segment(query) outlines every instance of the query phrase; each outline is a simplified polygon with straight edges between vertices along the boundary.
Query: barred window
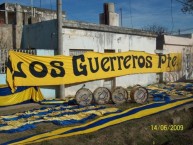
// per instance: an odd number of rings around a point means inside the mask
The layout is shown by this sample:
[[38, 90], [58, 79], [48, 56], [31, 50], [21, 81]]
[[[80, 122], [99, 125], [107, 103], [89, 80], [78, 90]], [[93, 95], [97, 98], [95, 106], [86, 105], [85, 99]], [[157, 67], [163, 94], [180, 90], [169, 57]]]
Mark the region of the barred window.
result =
[[[8, 55], [9, 49], [0, 49], [0, 74], [5, 74], [6, 72], [6, 64], [8, 60]], [[36, 55], [36, 50], [27, 50], [29, 49], [24, 50], [18, 49], [16, 49], [13, 51], [20, 52], [31, 54]]]
[[0, 74], [4, 74], [6, 71], [6, 64], [8, 56], [8, 51], [10, 50], [6, 49], [0, 49]]
[[90, 49], [70, 49], [69, 52], [70, 57], [71, 56], [75, 56], [83, 54], [86, 52], [90, 51], [94, 51]]

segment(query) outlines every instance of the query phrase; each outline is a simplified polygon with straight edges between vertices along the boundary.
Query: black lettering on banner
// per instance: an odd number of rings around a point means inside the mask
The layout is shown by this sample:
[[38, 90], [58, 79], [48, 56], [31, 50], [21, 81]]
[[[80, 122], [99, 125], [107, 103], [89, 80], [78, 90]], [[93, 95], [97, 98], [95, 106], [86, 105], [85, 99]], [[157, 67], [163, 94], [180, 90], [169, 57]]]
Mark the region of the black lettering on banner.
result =
[[101, 66], [102, 70], [106, 72], [109, 71], [110, 67], [109, 65], [107, 68], [105, 67], [108, 62], [109, 62], [109, 58], [107, 57], [103, 57], [105, 58], [102, 58], [101, 62]]
[[138, 59], [138, 64], [140, 68], [143, 68], [145, 65], [145, 58], [143, 56], [139, 56]]
[[124, 59], [123, 56], [117, 56], [118, 60], [118, 70], [122, 70], [121, 66], [122, 62], [121, 64], [121, 58], [123, 60]]
[[8, 61], [6, 65], [7, 67], [10, 71], [11, 72], [13, 72], [13, 69], [11, 63], [10, 58], [8, 58]]
[[172, 60], [172, 65], [174, 68], [177, 63], [176, 60], [177, 60], [177, 56], [174, 56]]
[[170, 54], [168, 54], [168, 67], [170, 67], [170, 65], [171, 59]]
[[158, 68], [161, 68], [161, 65], [165, 63], [166, 61], [166, 55], [159, 54], [158, 56], [159, 56]]
[[27, 77], [25, 73], [23, 71], [21, 67], [23, 63], [24, 62], [19, 62], [18, 61], [17, 66], [18, 71], [14, 71], [14, 77], [19, 77], [26, 78]]
[[98, 57], [93, 58], [95, 59], [95, 64], [96, 68], [94, 69], [93, 67], [92, 58], [88, 58], [89, 63], [91, 72], [94, 73], [95, 73], [99, 70], [99, 66]]
[[[38, 78], [42, 78], [46, 76], [48, 72], [48, 70], [45, 64], [42, 63], [38, 61], [34, 61], [30, 63], [29, 67], [30, 73], [34, 76]], [[40, 66], [42, 68], [40, 69], [38, 69], [38, 67], [36, 66]], [[40, 70], [38, 72], [37, 69]]]
[[79, 64], [79, 69], [80, 67], [81, 71], [78, 70], [78, 60], [82, 61], [81, 62], [85, 62], [85, 58], [84, 55], [77, 55], [79, 56], [74, 56], [72, 57], [73, 69], [74, 75], [78, 76], [83, 75], [87, 76], [87, 72], [86, 68], [87, 66], [82, 64], [82, 63]]
[[147, 56], [146, 59], [146, 68], [152, 68], [152, 57], [151, 56]]
[[115, 71], [114, 67], [114, 63], [113, 60], [116, 60], [116, 57], [110, 57], [111, 69], [111, 71]]
[[132, 54], [133, 62], [133, 68], [136, 68], [136, 65], [135, 60], [139, 59], [138, 58], [138, 56], [133, 56]]
[[127, 63], [131, 60], [131, 56], [129, 55], [125, 57], [123, 63], [124, 66], [127, 70], [130, 66], [131, 65]]
[[[51, 61], [50, 64], [52, 67], [57, 68], [55, 69], [51, 69], [51, 75], [53, 78], [60, 77], [64, 77], [65, 73], [65, 71], [63, 67], [64, 63], [60, 61]], [[56, 70], [57, 69], [60, 71], [58, 74]]]

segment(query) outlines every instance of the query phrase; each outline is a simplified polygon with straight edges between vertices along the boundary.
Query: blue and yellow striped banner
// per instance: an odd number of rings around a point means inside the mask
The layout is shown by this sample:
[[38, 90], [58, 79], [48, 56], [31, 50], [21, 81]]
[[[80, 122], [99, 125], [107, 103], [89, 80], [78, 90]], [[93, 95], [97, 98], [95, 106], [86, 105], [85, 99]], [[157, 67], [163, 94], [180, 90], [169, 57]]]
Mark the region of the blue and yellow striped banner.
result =
[[42, 101], [44, 98], [39, 88], [37, 87], [27, 87], [23, 86], [21, 87], [17, 87], [16, 91], [13, 93], [12, 93], [10, 88], [9, 87], [5, 85], [1, 85], [0, 88], [0, 107], [5, 106], [13, 105], [21, 103], [32, 100], [36, 102]]
[[36, 127], [35, 124], [43, 122], [51, 122], [57, 125], [69, 125], [77, 123], [83, 123], [88, 120], [95, 118], [97, 116], [101, 116], [105, 114], [115, 113], [120, 112], [120, 110], [116, 108], [108, 108], [100, 106], [94, 106], [82, 107], [78, 106], [70, 107], [64, 106], [60, 106], [58, 107], [50, 107], [42, 109], [24, 112], [25, 113], [17, 113], [13, 115], [4, 116], [0, 116], [0, 132], [11, 133], [19, 132], [34, 128]]
[[172, 100], [171, 102], [167, 103], [165, 102], [153, 103], [146, 105], [129, 109], [124, 111], [120, 113], [113, 114], [99, 118], [95, 120], [85, 124], [79, 126], [71, 127], [66, 127], [62, 128], [49, 132], [32, 136], [28, 136], [24, 138], [22, 138], [5, 143], [6, 144], [11, 144], [15, 145], [22, 144], [29, 144], [36, 143], [48, 140], [56, 139], [58, 138], [71, 136], [76, 135], [89, 133], [114, 125], [130, 120], [141, 118], [150, 115], [162, 112], [170, 109], [174, 109], [181, 106], [188, 104], [193, 103], [193, 96], [185, 98], [176, 100]]

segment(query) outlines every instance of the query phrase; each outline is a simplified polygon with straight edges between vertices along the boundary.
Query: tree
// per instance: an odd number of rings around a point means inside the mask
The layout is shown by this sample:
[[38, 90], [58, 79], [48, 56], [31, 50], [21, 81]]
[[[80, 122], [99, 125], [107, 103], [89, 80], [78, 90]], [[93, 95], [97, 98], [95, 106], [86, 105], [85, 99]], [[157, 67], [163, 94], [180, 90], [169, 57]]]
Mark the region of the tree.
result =
[[158, 35], [167, 34], [168, 33], [168, 29], [165, 27], [158, 25], [155, 24], [146, 26], [145, 27], [141, 29], [143, 30], [155, 33]]
[[183, 5], [181, 9], [183, 11], [181, 12], [193, 14], [193, 0], [175, 0], [181, 3], [183, 4], [181, 5]]

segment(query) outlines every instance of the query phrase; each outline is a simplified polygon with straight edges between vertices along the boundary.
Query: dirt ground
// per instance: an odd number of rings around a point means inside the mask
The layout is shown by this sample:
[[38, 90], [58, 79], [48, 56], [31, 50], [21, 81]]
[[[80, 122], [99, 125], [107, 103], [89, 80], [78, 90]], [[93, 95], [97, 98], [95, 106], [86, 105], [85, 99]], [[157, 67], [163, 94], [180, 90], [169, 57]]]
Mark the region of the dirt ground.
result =
[[[179, 111], [175, 110], [168, 112], [163, 112], [159, 114], [149, 116], [139, 119], [129, 121], [113, 126], [92, 133], [81, 135], [74, 136], [66, 138], [60, 138], [39, 143], [36, 143], [36, 145], [76, 145], [74, 144], [83, 145], [142, 145], [185, 145], [193, 145], [193, 109], [183, 109]], [[0, 133], [0, 144], [19, 138], [35, 134], [43, 133], [57, 129], [61, 127], [50, 123], [42, 123], [35, 125], [38, 126], [34, 129], [28, 130], [23, 132], [15, 133], [7, 134], [9, 133]], [[1, 108], [0, 111], [0, 115], [4, 115], [13, 114], [17, 112], [22, 112], [24, 111], [42, 107], [40, 104], [32, 104], [18, 105], [9, 107]], [[183, 125], [183, 131], [170, 131], [152, 130], [152, 125], [168, 125], [171, 124]], [[123, 104], [121, 105], [108, 105], [111, 106], [117, 107], [123, 110], [138, 105], [136, 104]]]

